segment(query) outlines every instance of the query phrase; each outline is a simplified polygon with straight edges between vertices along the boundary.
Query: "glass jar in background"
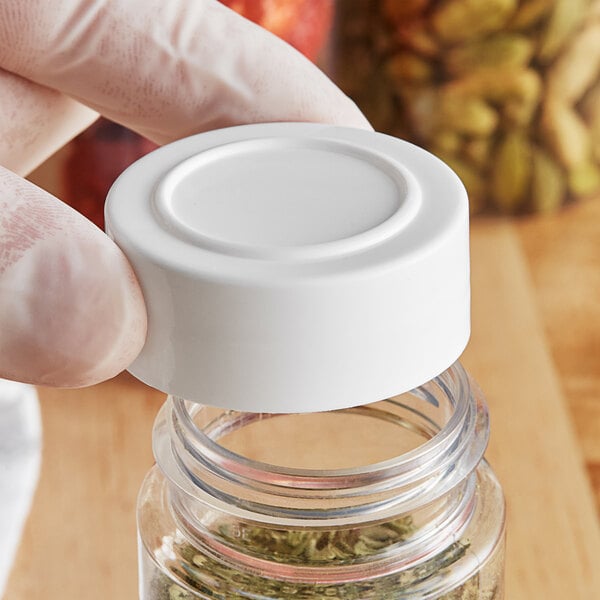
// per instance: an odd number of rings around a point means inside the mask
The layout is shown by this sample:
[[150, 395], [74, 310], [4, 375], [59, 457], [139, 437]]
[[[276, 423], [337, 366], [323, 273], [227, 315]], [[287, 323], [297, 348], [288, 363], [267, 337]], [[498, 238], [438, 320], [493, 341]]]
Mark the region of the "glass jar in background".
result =
[[438, 155], [460, 175], [469, 192], [472, 213], [487, 212], [515, 213], [551, 211], [572, 200], [600, 191], [600, 3], [596, 0], [354, 0], [349, 2], [337, 1], [331, 53], [324, 70], [359, 104], [376, 129], [412, 141]]
[[503, 599], [504, 505], [501, 489], [489, 465], [482, 459], [488, 436], [488, 416], [483, 397], [457, 362], [440, 376], [408, 393], [369, 405], [323, 413], [273, 415], [217, 409], [171, 397], [156, 420], [153, 445], [157, 463], [146, 479], [139, 496], [138, 517], [140, 552], [140, 599], [145, 600], [182, 600], [217, 598], [224, 600], [309, 599], [397, 600], [401, 599], [496, 600]]
[[70, 143], [67, 149], [68, 154], [62, 166], [61, 198], [102, 229], [104, 229], [104, 200], [112, 183], [121, 172], [140, 157], [157, 148], [156, 144], [132, 131], [105, 118], [100, 118]]

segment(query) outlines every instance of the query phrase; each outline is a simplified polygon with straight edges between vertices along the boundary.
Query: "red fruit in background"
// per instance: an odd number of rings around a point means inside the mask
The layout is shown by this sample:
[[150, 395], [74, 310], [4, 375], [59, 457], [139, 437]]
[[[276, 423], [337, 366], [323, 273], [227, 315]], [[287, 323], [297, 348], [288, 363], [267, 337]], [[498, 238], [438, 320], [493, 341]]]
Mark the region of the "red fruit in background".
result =
[[332, 23], [334, 6], [332, 0], [221, 0], [222, 3], [283, 39], [310, 59], [314, 61], [325, 43]]
[[256, 23], [260, 23], [264, 12], [264, 0], [220, 0], [222, 4], [227, 6], [239, 14]]

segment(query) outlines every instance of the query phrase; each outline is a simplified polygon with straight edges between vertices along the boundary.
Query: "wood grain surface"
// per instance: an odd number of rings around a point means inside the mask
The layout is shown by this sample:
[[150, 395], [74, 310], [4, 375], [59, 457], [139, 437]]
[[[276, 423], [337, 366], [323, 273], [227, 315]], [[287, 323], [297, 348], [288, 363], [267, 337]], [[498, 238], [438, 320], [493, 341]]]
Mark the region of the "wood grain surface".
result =
[[[576, 598], [581, 600], [595, 598], [600, 590], [600, 530], [589, 483], [585, 473], [579, 441], [576, 437], [547, 342], [526, 263], [515, 228], [507, 222], [478, 222], [472, 230], [473, 333], [462, 362], [480, 383], [488, 398], [492, 422], [492, 433], [488, 455], [504, 487], [508, 507], [507, 600]], [[594, 424], [598, 434], [600, 422]]]
[[543, 218], [530, 218], [517, 222], [516, 229], [532, 282], [535, 305], [539, 313], [558, 378], [572, 417], [579, 442], [595, 492], [596, 504], [600, 512], [600, 198], [593, 198], [575, 205], [560, 213]]
[[[492, 434], [488, 455], [506, 491], [508, 512], [507, 600], [592, 600], [600, 595], [600, 527], [591, 482], [600, 496], [600, 200], [575, 205], [556, 216], [518, 221], [477, 220], [472, 228], [473, 335], [463, 361], [488, 396], [492, 419]], [[151, 465], [150, 429], [163, 396], [124, 374], [106, 383], [82, 390], [40, 390], [45, 437], [41, 479], [6, 595], [9, 600], [132, 600], [136, 597], [135, 496], [145, 472]]]

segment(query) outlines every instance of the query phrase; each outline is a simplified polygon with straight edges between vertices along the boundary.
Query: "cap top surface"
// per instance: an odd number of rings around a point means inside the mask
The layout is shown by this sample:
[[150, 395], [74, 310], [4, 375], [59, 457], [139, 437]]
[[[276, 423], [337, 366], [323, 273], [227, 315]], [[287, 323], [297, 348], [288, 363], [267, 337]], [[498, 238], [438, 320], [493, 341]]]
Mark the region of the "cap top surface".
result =
[[351, 144], [320, 140], [285, 138], [269, 138], [228, 143], [201, 152], [177, 164], [164, 175], [154, 192], [153, 205], [162, 226], [183, 240], [198, 247], [243, 257], [302, 260], [355, 252], [392, 236], [417, 209], [419, 192], [416, 182], [397, 165], [375, 153], [366, 151]]

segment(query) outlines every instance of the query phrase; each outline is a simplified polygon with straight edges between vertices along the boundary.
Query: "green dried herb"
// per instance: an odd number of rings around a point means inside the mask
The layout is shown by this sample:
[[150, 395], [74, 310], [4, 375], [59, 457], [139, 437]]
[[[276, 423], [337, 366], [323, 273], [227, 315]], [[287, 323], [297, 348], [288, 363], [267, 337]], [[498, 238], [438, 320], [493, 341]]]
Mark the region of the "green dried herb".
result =
[[[199, 597], [223, 600], [274, 599], [314, 600], [324, 598], [336, 598], [342, 600], [375, 600], [381, 598], [393, 598], [394, 593], [405, 592], [418, 583], [449, 568], [465, 555], [469, 544], [457, 542], [429, 560], [413, 568], [398, 572], [378, 579], [331, 585], [300, 583], [269, 579], [253, 573], [239, 570], [216, 557], [187, 543], [176, 545], [173, 549], [180, 558], [171, 569], [173, 580], [162, 573], [153, 582], [152, 596], [147, 600], [193, 600]], [[412, 518], [407, 517], [361, 529], [331, 530], [282, 530], [259, 527], [222, 524], [218, 531], [225, 542], [251, 555], [287, 564], [309, 566], [355, 563], [381, 552], [407, 539], [415, 530]], [[453, 591], [440, 597], [439, 600], [495, 600], [495, 592], [484, 593], [480, 588], [479, 574], [478, 573]], [[183, 583], [176, 584], [173, 579]]]
[[168, 589], [168, 600], [187, 600], [192, 598], [192, 596], [182, 588], [176, 584], [172, 584]]
[[237, 523], [234, 528], [228, 524], [221, 525], [219, 532], [225, 541], [236, 547], [242, 547], [249, 554], [260, 557], [266, 557], [276, 562], [307, 565], [330, 564], [334, 562], [348, 562], [375, 554], [383, 549], [405, 540], [414, 532], [415, 528], [411, 517], [405, 517], [393, 521], [361, 529], [325, 530], [280, 530], [248, 526], [241, 528]]

